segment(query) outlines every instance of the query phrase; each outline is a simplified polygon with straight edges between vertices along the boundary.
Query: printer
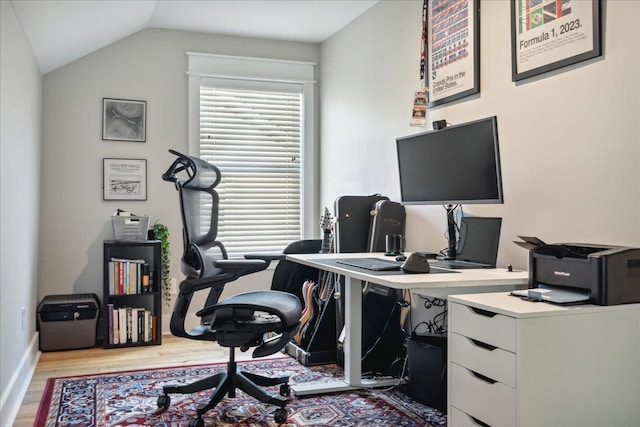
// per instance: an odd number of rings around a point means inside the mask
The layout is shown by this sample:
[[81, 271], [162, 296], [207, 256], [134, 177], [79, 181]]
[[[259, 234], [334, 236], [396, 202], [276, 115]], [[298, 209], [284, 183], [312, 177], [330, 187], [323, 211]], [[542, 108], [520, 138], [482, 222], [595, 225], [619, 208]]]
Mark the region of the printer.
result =
[[582, 293], [589, 298], [585, 302], [605, 306], [640, 302], [640, 248], [604, 245], [563, 243], [559, 244], [547, 244], [535, 237], [527, 237], [517, 236], [524, 241], [515, 243], [529, 250], [529, 288], [545, 287]]

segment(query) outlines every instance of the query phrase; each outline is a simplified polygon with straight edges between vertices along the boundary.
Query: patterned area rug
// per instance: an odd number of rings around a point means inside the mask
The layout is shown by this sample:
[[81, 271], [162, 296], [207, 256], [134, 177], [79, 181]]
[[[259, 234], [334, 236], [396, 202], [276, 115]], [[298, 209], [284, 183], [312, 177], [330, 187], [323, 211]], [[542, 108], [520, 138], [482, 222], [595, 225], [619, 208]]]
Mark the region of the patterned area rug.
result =
[[[111, 427], [130, 426], [185, 427], [196, 414], [196, 406], [209, 398], [211, 391], [187, 395], [171, 394], [171, 405], [166, 411], [157, 408], [157, 398], [162, 394], [162, 385], [189, 383], [225, 369], [225, 363], [184, 367], [178, 367], [48, 379], [34, 426], [60, 427], [73, 426], [107, 426]], [[396, 426], [409, 427], [418, 426], [439, 427], [446, 426], [446, 416], [436, 410], [414, 402], [404, 394], [395, 390], [374, 390], [299, 397], [291, 396], [291, 401], [287, 406], [289, 413], [287, 423], [280, 426], [341, 426], [345, 427], [368, 426]], [[262, 404], [239, 390], [234, 398], [226, 398], [215, 408], [204, 415], [205, 425], [218, 427], [245, 426], [263, 427], [277, 425], [274, 420], [275, 406]], [[242, 370], [273, 376], [290, 375], [290, 384], [329, 380], [342, 375], [342, 371], [334, 365], [314, 367], [305, 367], [291, 357], [238, 363]], [[265, 389], [274, 395], [278, 395], [279, 387]]]

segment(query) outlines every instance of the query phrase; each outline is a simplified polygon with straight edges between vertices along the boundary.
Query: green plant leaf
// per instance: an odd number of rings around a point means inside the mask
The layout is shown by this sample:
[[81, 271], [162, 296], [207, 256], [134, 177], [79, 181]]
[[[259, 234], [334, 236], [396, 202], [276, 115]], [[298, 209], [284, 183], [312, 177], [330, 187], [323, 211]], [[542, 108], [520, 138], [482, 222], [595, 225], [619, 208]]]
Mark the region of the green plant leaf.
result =
[[152, 227], [152, 229], [155, 239], [160, 240], [161, 244], [161, 263], [162, 267], [161, 276], [161, 284], [163, 301], [167, 307], [171, 307], [171, 285], [170, 262], [170, 249], [169, 236], [170, 234], [167, 226], [156, 222]]

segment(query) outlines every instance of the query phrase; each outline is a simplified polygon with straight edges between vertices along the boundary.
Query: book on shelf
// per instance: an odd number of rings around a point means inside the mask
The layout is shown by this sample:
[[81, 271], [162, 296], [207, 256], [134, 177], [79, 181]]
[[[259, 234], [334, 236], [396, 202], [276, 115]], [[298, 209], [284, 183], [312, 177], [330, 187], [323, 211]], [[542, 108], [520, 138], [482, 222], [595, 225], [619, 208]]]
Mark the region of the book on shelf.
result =
[[127, 318], [128, 326], [127, 333], [129, 343], [134, 343], [138, 342], [137, 318], [137, 309], [133, 308], [127, 308]]
[[144, 263], [142, 266], [142, 292], [150, 292], [150, 267], [148, 263]]
[[114, 329], [113, 308], [113, 304], [109, 303], [108, 305], [107, 303], [107, 323], [109, 327], [108, 330], [108, 336], [107, 338], [109, 343], [112, 344], [114, 343], [114, 334], [113, 336]]
[[126, 295], [143, 293], [151, 291], [150, 280], [152, 273], [150, 269], [150, 265], [143, 259], [130, 259], [110, 257], [108, 264], [108, 277], [109, 293], [112, 295]]
[[156, 330], [156, 316], [152, 315], [150, 310], [140, 307], [116, 307], [112, 304], [108, 304], [108, 320], [109, 322], [108, 343], [112, 345], [117, 344], [133, 344], [153, 341], [157, 335]]
[[119, 308], [118, 311], [119, 318], [118, 322], [119, 344], [123, 344], [127, 343], [127, 330], [128, 326], [127, 321], [127, 312], [126, 308]]

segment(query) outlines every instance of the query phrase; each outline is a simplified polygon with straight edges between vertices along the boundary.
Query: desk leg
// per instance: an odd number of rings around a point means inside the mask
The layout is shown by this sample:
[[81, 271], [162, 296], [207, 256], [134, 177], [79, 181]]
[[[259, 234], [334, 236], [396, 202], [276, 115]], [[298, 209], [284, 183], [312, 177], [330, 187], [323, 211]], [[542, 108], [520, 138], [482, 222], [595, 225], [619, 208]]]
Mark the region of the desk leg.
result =
[[344, 355], [344, 366], [345, 382], [350, 385], [357, 386], [361, 385], [361, 364], [362, 342], [362, 281], [349, 277], [345, 277], [345, 332]]

